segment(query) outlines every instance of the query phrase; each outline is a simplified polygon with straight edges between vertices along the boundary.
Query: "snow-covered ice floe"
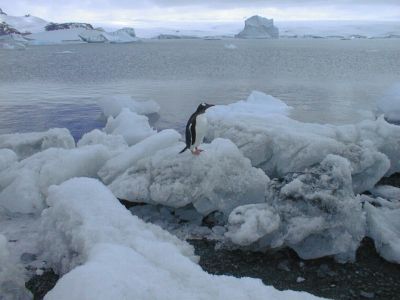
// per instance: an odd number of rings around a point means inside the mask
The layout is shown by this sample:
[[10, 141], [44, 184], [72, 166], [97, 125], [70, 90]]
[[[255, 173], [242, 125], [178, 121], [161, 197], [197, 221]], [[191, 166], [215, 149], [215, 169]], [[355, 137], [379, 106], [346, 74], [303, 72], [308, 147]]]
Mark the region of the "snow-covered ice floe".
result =
[[189, 151], [179, 155], [180, 150], [184, 148], [184, 143], [180, 142], [159, 151], [135, 163], [121, 175], [116, 178], [109, 186], [117, 197], [131, 201], [158, 204], [177, 208], [192, 204], [201, 214], [206, 215], [215, 210], [221, 211], [227, 215], [238, 205], [263, 202], [266, 184], [269, 180], [262, 170], [252, 167], [249, 159], [245, 158], [235, 145], [231, 141], [224, 139], [215, 139], [212, 143], [203, 145], [204, 152], [198, 157], [192, 155]]
[[251, 159], [253, 166], [262, 168], [270, 178], [282, 177], [291, 172], [301, 172], [307, 168], [319, 163], [329, 154], [339, 155], [349, 160], [351, 165], [353, 188], [356, 194], [372, 188], [384, 175], [390, 175], [400, 170], [400, 161], [398, 157], [400, 150], [400, 127], [387, 123], [382, 117], [375, 120], [368, 120], [352, 125], [334, 126], [300, 122], [287, 117], [289, 108], [279, 100], [259, 92], [253, 92], [246, 101], [242, 101], [224, 106], [217, 106], [210, 108], [207, 112], [209, 123], [208, 139], [211, 140], [217, 137], [227, 138], [234, 142], [246, 157]]
[[197, 258], [193, 252], [193, 247], [154, 225], [145, 223], [131, 214], [123, 207], [106, 187], [96, 180], [84, 178], [74, 178], [60, 185], [51, 187], [47, 201], [50, 207], [43, 212], [42, 221], [42, 248], [48, 261], [62, 276], [53, 289], [45, 296], [45, 300], [102, 299], [251, 299], [320, 299], [304, 292], [280, 291], [265, 285], [258, 279], [211, 275], [203, 271], [197, 264]]
[[94, 145], [71, 149], [51, 148], [33, 155], [25, 159], [13, 164], [8, 168], [0, 173], [0, 207], [11, 213], [40, 213], [45, 206], [44, 200], [46, 195], [48, 187], [54, 184], [59, 184], [68, 179], [79, 176], [97, 177], [97, 172], [110, 157], [111, 153], [104, 145]]

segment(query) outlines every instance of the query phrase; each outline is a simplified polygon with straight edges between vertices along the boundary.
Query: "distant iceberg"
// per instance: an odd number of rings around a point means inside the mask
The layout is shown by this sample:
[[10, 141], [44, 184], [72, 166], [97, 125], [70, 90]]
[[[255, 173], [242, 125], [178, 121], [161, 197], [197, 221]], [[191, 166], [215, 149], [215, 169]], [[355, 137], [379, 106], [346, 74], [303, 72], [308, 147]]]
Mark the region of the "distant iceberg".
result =
[[275, 28], [273, 19], [269, 19], [256, 15], [249, 18], [245, 20], [245, 26], [243, 30], [234, 37], [239, 38], [247, 38], [262, 39], [279, 38], [279, 30], [276, 26]]

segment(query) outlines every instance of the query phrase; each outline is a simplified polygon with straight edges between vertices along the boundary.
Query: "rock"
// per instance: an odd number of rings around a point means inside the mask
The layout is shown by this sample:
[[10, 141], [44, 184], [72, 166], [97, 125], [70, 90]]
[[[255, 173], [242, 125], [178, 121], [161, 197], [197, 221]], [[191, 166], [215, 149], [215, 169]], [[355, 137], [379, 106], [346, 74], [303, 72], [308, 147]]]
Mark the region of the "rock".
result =
[[87, 23], [52, 23], [52, 22], [45, 26], [45, 30], [48, 31], [60, 30], [67, 29], [80, 28], [89, 30], [93, 30], [94, 29], [92, 25]]
[[22, 34], [19, 31], [9, 25], [5, 22], [1, 22], [3, 23], [0, 23], [0, 36], [6, 35], [17, 34]]
[[36, 260], [37, 257], [36, 254], [32, 253], [24, 252], [21, 256], [20, 258], [22, 262], [27, 263], [31, 262], [35, 260]]
[[370, 292], [360, 291], [360, 295], [361, 297], [371, 299], [375, 297], [375, 294], [372, 292], [368, 293]]
[[260, 38], [264, 39], [273, 38], [279, 38], [279, 29], [273, 25], [273, 19], [269, 19], [255, 15], [249, 18], [245, 22], [245, 26], [243, 30], [238, 34], [234, 36], [237, 38]]

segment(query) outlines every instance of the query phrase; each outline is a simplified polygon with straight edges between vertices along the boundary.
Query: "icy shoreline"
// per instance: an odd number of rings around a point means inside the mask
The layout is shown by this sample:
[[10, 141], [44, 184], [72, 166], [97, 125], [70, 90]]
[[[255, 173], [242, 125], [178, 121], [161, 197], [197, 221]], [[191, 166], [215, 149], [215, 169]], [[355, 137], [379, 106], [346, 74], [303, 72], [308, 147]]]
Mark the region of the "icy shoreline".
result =
[[[99, 103], [108, 119], [104, 130], [88, 131], [76, 145], [67, 129], [55, 129], [42, 133], [0, 135], [0, 220], [3, 225], [0, 233], [17, 242], [3, 243], [5, 256], [14, 255], [13, 259], [20, 260], [27, 249], [29, 258], [18, 263], [39, 274], [46, 268], [53, 268], [62, 277], [46, 299], [61, 299], [71, 287], [82, 288], [79, 278], [88, 278], [92, 293], [96, 294], [96, 286], [105, 280], [97, 271], [114, 272], [118, 282], [125, 282], [124, 272], [131, 272], [131, 267], [139, 263], [146, 272], [177, 272], [177, 278], [170, 278], [168, 289], [184, 296], [189, 292], [180, 288], [182, 281], [197, 290], [196, 299], [216, 294], [212, 289], [200, 292], [210, 279], [209, 275], [199, 269], [191, 246], [171, 235], [168, 231], [183, 239], [194, 237], [214, 239], [223, 248], [260, 251], [290, 247], [304, 260], [330, 256], [341, 262], [354, 261], [357, 249], [365, 236], [374, 239], [376, 250], [388, 261], [400, 263], [400, 240], [398, 218], [400, 211], [400, 189], [376, 185], [381, 178], [399, 172], [400, 127], [386, 122], [383, 117], [347, 126], [322, 125], [298, 122], [290, 118], [290, 108], [279, 99], [254, 91], [246, 100], [227, 105], [216, 106], [207, 112], [209, 123], [208, 143], [202, 146], [205, 151], [198, 158], [189, 153], [177, 154], [183, 147], [179, 133], [171, 129], [158, 132], [151, 127], [145, 114], [158, 112], [159, 108], [155, 103], [138, 101], [124, 97], [104, 99]], [[251, 299], [273, 294], [284, 299], [288, 296], [254, 281], [243, 279], [234, 283], [231, 278], [220, 277], [220, 287], [242, 286]], [[182, 263], [182, 269], [177, 271], [161, 259], [157, 249], [166, 247], [174, 259]], [[123, 209], [115, 197], [138, 204], [129, 209], [132, 213], [167, 230], [144, 222]], [[126, 285], [109, 293], [108, 298], [126, 292], [146, 296]], [[42, 238], [36, 241], [28, 240], [27, 224], [31, 224], [28, 229]], [[145, 290], [151, 288], [148, 282], [137, 282]], [[76, 289], [75, 299], [80, 299], [82, 290]], [[196, 273], [202, 282], [191, 280]], [[358, 195], [368, 190], [372, 195]]]

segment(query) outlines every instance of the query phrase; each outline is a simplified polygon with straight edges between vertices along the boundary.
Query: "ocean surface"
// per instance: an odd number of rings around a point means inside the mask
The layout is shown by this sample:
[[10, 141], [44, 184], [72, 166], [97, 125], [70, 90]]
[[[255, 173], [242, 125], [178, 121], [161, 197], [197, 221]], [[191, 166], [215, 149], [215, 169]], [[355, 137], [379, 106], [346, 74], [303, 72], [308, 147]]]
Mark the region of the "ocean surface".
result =
[[354, 123], [366, 118], [372, 118], [376, 103], [396, 84], [400, 83], [400, 39], [363, 39], [349, 40], [331, 39], [225, 40], [199, 40], [148, 40], [133, 44], [78, 44], [43, 46], [32, 46], [23, 51], [0, 50], [0, 134], [20, 132], [39, 131], [54, 127], [68, 127], [77, 140], [84, 132], [104, 126], [105, 120], [97, 103], [98, 99], [107, 95], [128, 94], [137, 99], [157, 101], [161, 106], [160, 117], [153, 126], [159, 128], [174, 128], [182, 131], [188, 117], [202, 101], [215, 104], [225, 104], [247, 98], [252, 90], [258, 90], [277, 97], [293, 107], [292, 118], [307, 122], [342, 124]]

